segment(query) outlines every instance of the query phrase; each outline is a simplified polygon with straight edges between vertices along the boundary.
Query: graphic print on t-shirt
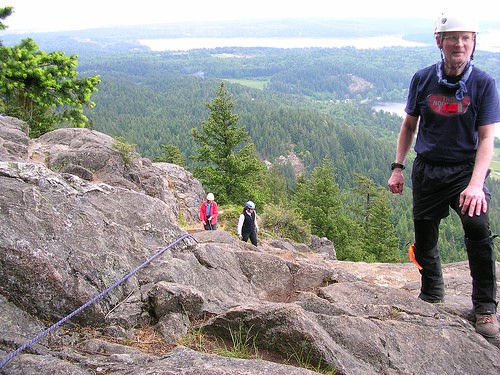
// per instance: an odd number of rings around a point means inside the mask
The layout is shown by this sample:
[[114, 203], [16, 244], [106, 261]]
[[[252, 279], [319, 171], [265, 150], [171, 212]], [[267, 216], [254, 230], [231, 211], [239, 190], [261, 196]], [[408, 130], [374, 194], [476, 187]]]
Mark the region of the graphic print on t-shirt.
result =
[[429, 95], [428, 98], [428, 107], [435, 113], [445, 116], [451, 116], [464, 114], [467, 110], [470, 104], [471, 100], [468, 96], [464, 97], [461, 101], [457, 100], [454, 96], [434, 95]]

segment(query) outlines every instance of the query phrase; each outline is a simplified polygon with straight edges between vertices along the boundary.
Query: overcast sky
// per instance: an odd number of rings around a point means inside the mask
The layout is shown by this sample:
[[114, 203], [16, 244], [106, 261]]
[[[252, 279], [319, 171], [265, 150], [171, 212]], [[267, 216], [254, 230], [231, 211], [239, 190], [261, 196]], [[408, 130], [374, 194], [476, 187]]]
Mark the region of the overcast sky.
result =
[[250, 1], [232, 0], [89, 0], [78, 2], [67, 0], [0, 0], [0, 7], [13, 6], [15, 13], [3, 22], [9, 27], [8, 32], [29, 32], [66, 30], [125, 25], [139, 25], [161, 23], [183, 22], [193, 20], [215, 20], [268, 18], [333, 17], [355, 17], [408, 18], [414, 17], [428, 19], [432, 22], [444, 9], [441, 5], [452, 4], [455, 10], [460, 9], [469, 14], [474, 14], [481, 20], [500, 20], [500, 6], [498, 0], [456, 0], [452, 2], [441, 2], [434, 0], [420, 0], [410, 3], [404, 0], [301, 0], [254, 0]]

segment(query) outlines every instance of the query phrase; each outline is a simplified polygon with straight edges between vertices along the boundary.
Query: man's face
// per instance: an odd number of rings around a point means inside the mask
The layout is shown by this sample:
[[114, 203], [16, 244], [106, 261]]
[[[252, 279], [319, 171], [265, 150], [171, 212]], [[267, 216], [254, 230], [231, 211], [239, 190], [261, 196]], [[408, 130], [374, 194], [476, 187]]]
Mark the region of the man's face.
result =
[[475, 40], [475, 33], [471, 32], [446, 32], [437, 36], [438, 46], [442, 49], [446, 64], [452, 67], [459, 66], [469, 60], [474, 50]]

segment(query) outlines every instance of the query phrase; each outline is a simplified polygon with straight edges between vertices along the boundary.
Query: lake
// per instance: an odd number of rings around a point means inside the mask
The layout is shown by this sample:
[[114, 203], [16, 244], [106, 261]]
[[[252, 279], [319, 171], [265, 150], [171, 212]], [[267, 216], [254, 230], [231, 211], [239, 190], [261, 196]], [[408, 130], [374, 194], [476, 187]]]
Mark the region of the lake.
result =
[[[333, 48], [352, 47], [360, 49], [377, 49], [385, 47], [413, 47], [426, 46], [426, 44], [404, 40], [402, 35], [384, 35], [386, 36], [333, 38], [305, 37], [246, 37], [224, 38], [175, 38], [153, 39], [142, 39], [138, 40], [139, 43], [148, 47], [154, 51], [187, 51], [193, 49], [205, 48], [209, 49], [221, 47], [261, 47], [282, 48], [286, 49], [293, 48], [311, 48], [315, 47], [326, 48]], [[489, 30], [479, 36], [476, 49], [494, 52], [500, 52], [500, 30]]]
[[426, 46], [422, 43], [405, 41], [402, 36], [378, 36], [376, 37], [344, 38], [320, 38], [298, 37], [261, 37], [255, 38], [251, 37], [235, 38], [178, 38], [156, 39], [140, 39], [139, 43], [148, 47], [154, 51], [184, 51], [195, 49], [205, 48], [209, 49], [221, 47], [260, 47], [283, 48], [287, 49], [292, 48], [309, 48], [313, 47], [334, 48], [346, 47], [350, 46], [361, 49], [374, 49], [393, 46], [410, 47]]
[[386, 112], [394, 113], [402, 117], [404, 117], [406, 113], [405, 113], [404, 109], [406, 104], [406, 102], [386, 102], [382, 103], [378, 103], [372, 107], [377, 111], [378, 111], [382, 110]]

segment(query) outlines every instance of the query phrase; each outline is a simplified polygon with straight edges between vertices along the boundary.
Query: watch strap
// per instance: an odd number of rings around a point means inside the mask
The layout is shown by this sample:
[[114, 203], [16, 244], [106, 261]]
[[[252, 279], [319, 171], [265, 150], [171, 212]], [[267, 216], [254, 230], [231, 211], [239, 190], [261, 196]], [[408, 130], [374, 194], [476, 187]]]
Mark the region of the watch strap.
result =
[[392, 169], [390, 170], [393, 170], [397, 168], [399, 168], [403, 170], [405, 169], [405, 166], [402, 164], [394, 162], [395, 163], [392, 163], [390, 168]]

